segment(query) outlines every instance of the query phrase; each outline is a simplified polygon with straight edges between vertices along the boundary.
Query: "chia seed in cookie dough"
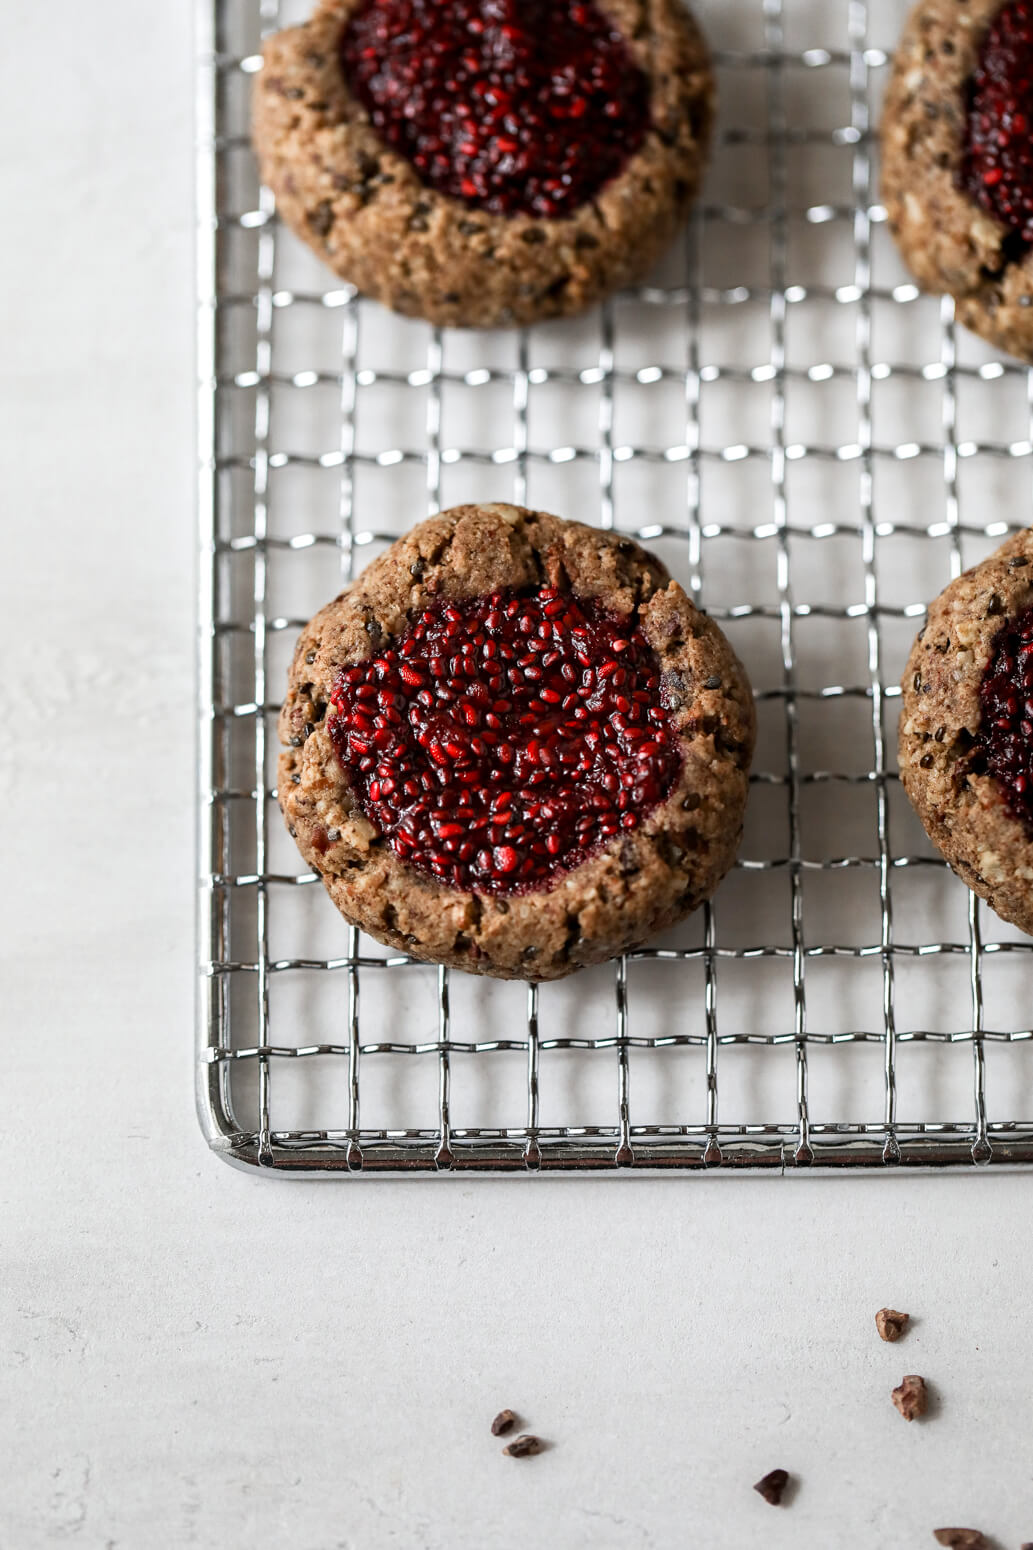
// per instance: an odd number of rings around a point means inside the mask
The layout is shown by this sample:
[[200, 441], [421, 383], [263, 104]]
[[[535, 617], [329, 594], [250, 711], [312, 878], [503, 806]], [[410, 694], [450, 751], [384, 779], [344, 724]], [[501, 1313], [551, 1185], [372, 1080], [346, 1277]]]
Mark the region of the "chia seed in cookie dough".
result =
[[1025, 0], [919, 0], [908, 20], [896, 54], [882, 117], [882, 194], [890, 227], [908, 264], [925, 289], [953, 294], [958, 320], [1003, 350], [1033, 361], [1033, 57], [1033, 7]]
[[1013, 537], [984, 562], [955, 580], [930, 607], [927, 622], [913, 647], [904, 678], [899, 747], [901, 782], [929, 835], [964, 881], [1004, 919], [1033, 935], [1033, 529]]
[[748, 680], [724, 638], [653, 558], [627, 538], [516, 506], [457, 507], [419, 525], [372, 563], [347, 592], [323, 609], [301, 633], [281, 717], [280, 803], [292, 835], [345, 917], [382, 942], [420, 958], [507, 978], [553, 979], [630, 949], [707, 899], [733, 860], [741, 833], [755, 725]]
[[681, 223], [700, 184], [712, 117], [713, 83], [704, 42], [681, 0], [460, 0], [446, 7], [428, 0], [319, 0], [310, 22], [267, 39], [253, 97], [253, 139], [263, 179], [275, 192], [280, 218], [347, 281], [396, 310], [450, 326], [512, 326], [575, 313], [646, 274]]

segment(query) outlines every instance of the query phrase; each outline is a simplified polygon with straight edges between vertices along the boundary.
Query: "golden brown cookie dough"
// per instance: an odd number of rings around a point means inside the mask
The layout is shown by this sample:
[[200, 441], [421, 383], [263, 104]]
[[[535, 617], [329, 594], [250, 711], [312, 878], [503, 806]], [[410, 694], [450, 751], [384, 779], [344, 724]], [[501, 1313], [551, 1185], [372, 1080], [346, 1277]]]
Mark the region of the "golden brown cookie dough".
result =
[[[317, 614], [298, 639], [280, 722], [279, 802], [292, 835], [345, 918], [388, 946], [424, 959], [499, 977], [551, 980], [630, 949], [674, 923], [709, 897], [733, 861], [741, 836], [755, 729], [754, 705], [745, 673], [718, 627], [701, 614], [655, 558], [622, 536], [511, 505], [466, 505], [425, 520], [376, 559], [350, 588]], [[570, 869], [522, 892], [492, 891], [446, 885], [404, 860], [366, 816], [333, 744], [334, 699], [350, 666], [381, 658], [429, 607], [506, 594], [524, 595], [544, 586], [607, 612], [629, 637], [637, 628], [659, 660], [662, 690], [655, 716], [664, 717], [675, 756], [668, 792], [632, 829], [622, 829]]]
[[1003, 630], [1033, 604], [1033, 529], [1012, 537], [988, 559], [952, 582], [930, 607], [926, 623], [912, 649], [902, 684], [903, 699], [899, 736], [899, 761], [902, 784], [931, 839], [960, 877], [1004, 919], [1033, 935], [1033, 835], [1010, 809], [997, 777], [987, 769], [981, 685]]
[[520, 325], [578, 313], [619, 288], [644, 277], [685, 218], [702, 176], [713, 110], [713, 82], [702, 34], [680, 0], [596, 0], [601, 10], [621, 31], [633, 58], [648, 78], [651, 123], [640, 148], [593, 197], [562, 218], [494, 214], [438, 192], [423, 182], [411, 163], [385, 143], [346, 84], [339, 58], [339, 39], [361, 0], [321, 0], [308, 24], [280, 32], [267, 40], [253, 98], [253, 139], [263, 179], [275, 193], [280, 216], [336, 273], [396, 311], [450, 326]]
[[980, 206], [960, 185], [970, 83], [986, 32], [1001, 9], [1001, 0], [920, 0], [910, 14], [896, 52], [881, 121], [882, 195], [889, 223], [905, 261], [925, 290], [950, 293], [955, 299], [958, 320], [997, 347], [1026, 360], [1033, 360], [1033, 250], [1024, 242], [1017, 242], [1007, 226]]

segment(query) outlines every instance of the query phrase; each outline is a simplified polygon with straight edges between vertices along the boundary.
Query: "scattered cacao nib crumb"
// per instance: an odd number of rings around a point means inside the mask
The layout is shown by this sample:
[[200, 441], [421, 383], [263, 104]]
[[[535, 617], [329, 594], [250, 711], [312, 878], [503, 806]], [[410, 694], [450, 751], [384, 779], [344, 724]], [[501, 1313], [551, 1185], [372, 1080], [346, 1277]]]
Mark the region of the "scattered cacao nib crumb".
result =
[[875, 1316], [876, 1326], [881, 1340], [892, 1343], [897, 1342], [905, 1331], [909, 1321], [909, 1314], [885, 1307], [877, 1312]]
[[990, 1550], [989, 1543], [982, 1532], [974, 1529], [954, 1527], [955, 1528], [942, 1528], [934, 1530], [934, 1537], [939, 1544], [951, 1550]]
[[924, 1378], [918, 1375], [904, 1375], [900, 1385], [892, 1391], [892, 1400], [901, 1415], [909, 1422], [923, 1415], [927, 1410], [928, 1394]]
[[508, 1408], [502, 1410], [496, 1415], [491, 1424], [491, 1433], [496, 1436], [503, 1435], [511, 1431], [516, 1422], [516, 1414]]
[[753, 1489], [760, 1494], [767, 1503], [774, 1506], [779, 1505], [789, 1479], [788, 1473], [785, 1469], [777, 1468], [768, 1473], [754, 1485]]
[[502, 1450], [504, 1454], [511, 1457], [518, 1458], [535, 1455], [543, 1451], [544, 1444], [541, 1439], [534, 1435], [528, 1434], [522, 1434]]

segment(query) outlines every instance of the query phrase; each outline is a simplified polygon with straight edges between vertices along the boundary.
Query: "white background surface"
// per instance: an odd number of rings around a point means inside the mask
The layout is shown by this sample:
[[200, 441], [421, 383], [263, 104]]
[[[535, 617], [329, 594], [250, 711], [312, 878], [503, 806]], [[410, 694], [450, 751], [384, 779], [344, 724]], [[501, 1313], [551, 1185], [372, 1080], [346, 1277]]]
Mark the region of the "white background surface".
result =
[[[0, 435], [3, 444], [2, 633], [5, 1085], [3, 1099], [0, 1546], [289, 1545], [297, 1550], [482, 1550], [857, 1545], [910, 1550], [944, 1522], [982, 1525], [1005, 1548], [1033, 1536], [1029, 1295], [1033, 1178], [717, 1180], [300, 1185], [240, 1176], [204, 1151], [191, 1098], [193, 847], [192, 61], [189, 5], [55, 4], [10, 7], [0, 68], [5, 131]], [[487, 1423], [506, 1404], [556, 1446], [526, 1463], [502, 1458]], [[903, 1371], [924, 1372], [938, 1398], [927, 1422], [906, 1427], [888, 1401]], [[800, 1479], [790, 1506], [773, 1512], [749, 1487], [776, 1464]], [[871, 1317], [883, 1302], [912, 1310], [916, 1323], [905, 1345], [880, 1344]]]

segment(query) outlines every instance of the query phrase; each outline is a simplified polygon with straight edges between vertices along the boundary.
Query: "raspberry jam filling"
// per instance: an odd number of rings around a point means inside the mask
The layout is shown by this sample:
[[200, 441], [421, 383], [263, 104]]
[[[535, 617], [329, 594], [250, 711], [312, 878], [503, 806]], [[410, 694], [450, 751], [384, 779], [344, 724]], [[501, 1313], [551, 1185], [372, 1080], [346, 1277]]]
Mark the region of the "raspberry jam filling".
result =
[[590, 0], [392, 0], [366, 0], [345, 30], [339, 50], [344, 77], [384, 140], [411, 163], [426, 185], [476, 208], [504, 215], [567, 216], [599, 191], [641, 146], [649, 126], [649, 84], [619, 32]]
[[543, 586], [530, 593], [496, 593], [470, 601], [433, 604], [418, 615], [389, 650], [342, 671], [331, 696], [330, 738], [362, 809], [401, 860], [454, 887], [498, 894], [542, 888], [623, 831], [635, 830], [671, 790], [682, 762], [671, 710], [664, 702], [658, 658], [640, 631], [593, 601]]
[[998, 635], [980, 689], [982, 712], [980, 739], [987, 769], [996, 778], [1009, 811], [1033, 834], [1033, 610], [1032, 606], [1007, 624]]
[[981, 207], [1004, 224], [1018, 244], [1033, 244], [1033, 4], [1030, 0], [1013, 0], [1001, 8], [985, 35], [971, 84], [961, 172], [961, 185]]

